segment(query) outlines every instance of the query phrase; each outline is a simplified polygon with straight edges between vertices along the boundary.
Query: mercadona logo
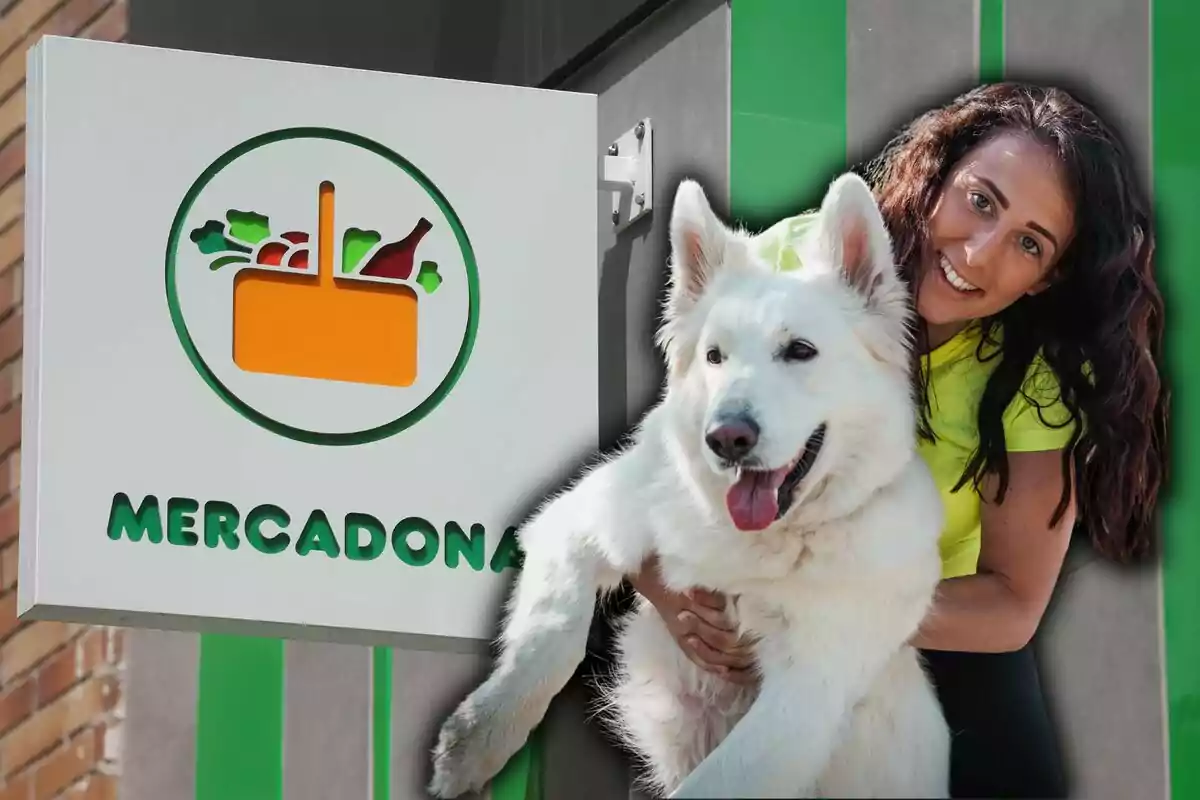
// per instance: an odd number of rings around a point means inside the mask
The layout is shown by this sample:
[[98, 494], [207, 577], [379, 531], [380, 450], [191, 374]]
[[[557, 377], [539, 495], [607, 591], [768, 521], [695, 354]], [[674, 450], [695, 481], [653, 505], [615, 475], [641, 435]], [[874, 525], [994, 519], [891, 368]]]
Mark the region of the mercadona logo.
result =
[[467, 234], [448, 200], [418, 168], [397, 153], [369, 139], [334, 129], [305, 128], [270, 132], [240, 144], [217, 159], [189, 189], [172, 225], [166, 259], [166, 294], [172, 321], [188, 358], [216, 395], [247, 419], [275, 433], [312, 444], [347, 445], [376, 441], [411, 427], [445, 399], [464, 370], [474, 342], [479, 310], [477, 269]]

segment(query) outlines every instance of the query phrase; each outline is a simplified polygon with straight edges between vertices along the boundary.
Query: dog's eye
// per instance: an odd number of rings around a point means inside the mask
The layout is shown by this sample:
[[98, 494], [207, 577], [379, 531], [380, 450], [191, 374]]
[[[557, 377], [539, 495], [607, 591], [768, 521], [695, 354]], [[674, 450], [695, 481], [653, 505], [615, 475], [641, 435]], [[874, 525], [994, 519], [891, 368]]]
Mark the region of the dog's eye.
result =
[[782, 356], [785, 361], [808, 361], [817, 356], [817, 351], [815, 347], [806, 341], [796, 339], [788, 343], [782, 351]]
[[723, 355], [719, 349], [715, 347], [710, 347], [706, 353], [706, 359], [709, 364], [718, 365], [722, 363], [723, 359]]

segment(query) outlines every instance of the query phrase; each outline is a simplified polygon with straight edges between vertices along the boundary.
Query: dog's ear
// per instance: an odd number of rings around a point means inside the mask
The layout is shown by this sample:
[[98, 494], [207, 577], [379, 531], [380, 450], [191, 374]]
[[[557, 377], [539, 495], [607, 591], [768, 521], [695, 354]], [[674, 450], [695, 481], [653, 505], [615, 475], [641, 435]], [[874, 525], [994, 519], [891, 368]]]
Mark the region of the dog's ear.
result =
[[884, 313], [906, 315], [907, 295], [894, 263], [891, 239], [881, 213], [870, 188], [863, 179], [853, 173], [845, 173], [831, 184], [822, 203], [816, 233], [812, 241], [817, 261], [828, 265], [873, 308]]
[[672, 311], [678, 312], [697, 300], [724, 260], [727, 234], [725, 227], [715, 214], [701, 186], [693, 180], [684, 179], [676, 191], [670, 223], [671, 272], [669, 305]]

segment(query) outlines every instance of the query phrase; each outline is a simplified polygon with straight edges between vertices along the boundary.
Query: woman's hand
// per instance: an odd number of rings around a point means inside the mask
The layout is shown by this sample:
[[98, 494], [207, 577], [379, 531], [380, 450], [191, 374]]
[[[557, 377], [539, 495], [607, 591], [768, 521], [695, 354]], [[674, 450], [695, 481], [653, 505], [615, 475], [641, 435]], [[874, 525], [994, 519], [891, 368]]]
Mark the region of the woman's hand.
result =
[[735, 627], [724, 613], [726, 598], [722, 594], [695, 588], [685, 593], [672, 592], [663, 585], [658, 569], [657, 557], [653, 556], [645, 561], [639, 574], [629, 576], [632, 586], [652, 604], [664, 621], [669, 631], [687, 658], [702, 669], [736, 683], [750, 684], [756, 681], [756, 675], [752, 667], [754, 662], [750, 640], [739, 639]]

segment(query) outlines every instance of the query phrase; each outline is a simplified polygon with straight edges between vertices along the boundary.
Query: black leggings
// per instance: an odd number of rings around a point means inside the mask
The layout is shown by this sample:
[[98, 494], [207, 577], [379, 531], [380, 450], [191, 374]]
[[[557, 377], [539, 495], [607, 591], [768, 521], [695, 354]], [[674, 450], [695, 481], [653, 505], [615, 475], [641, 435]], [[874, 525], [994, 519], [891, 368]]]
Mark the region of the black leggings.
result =
[[1037, 666], [1032, 649], [1028, 646], [1016, 652], [995, 654], [923, 651], [951, 732], [951, 796], [957, 798], [1066, 798], [1065, 777], [1057, 741], [1041, 689]]

